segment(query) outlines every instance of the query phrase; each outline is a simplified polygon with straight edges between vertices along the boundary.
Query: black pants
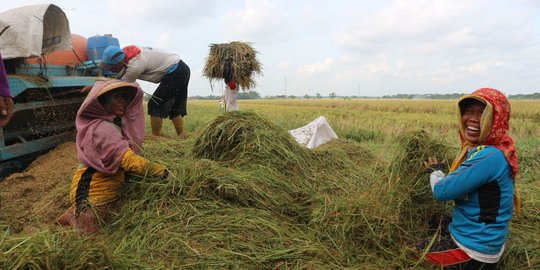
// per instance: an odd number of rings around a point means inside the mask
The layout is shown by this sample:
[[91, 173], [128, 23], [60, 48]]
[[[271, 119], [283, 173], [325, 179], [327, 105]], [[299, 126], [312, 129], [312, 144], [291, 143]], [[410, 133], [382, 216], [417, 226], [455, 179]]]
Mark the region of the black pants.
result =
[[176, 70], [171, 73], [164, 76], [148, 104], [148, 114], [152, 116], [164, 118], [173, 118], [177, 116], [183, 116], [187, 115], [187, 105], [188, 87], [190, 76], [190, 69], [181, 59]]
[[492, 264], [480, 262], [473, 259], [469, 261], [456, 265], [448, 267], [445, 269], [458, 270], [495, 270], [497, 269], [497, 265], [496, 263]]

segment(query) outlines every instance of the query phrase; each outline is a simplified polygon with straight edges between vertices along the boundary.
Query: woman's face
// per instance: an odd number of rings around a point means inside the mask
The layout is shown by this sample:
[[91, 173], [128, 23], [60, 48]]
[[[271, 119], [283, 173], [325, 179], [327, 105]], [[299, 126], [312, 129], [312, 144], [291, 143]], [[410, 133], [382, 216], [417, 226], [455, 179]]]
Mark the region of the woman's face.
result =
[[121, 91], [122, 92], [117, 92], [113, 94], [110, 109], [112, 114], [119, 117], [125, 116], [124, 115], [127, 107], [129, 103], [129, 95], [127, 92]]
[[470, 104], [469, 104], [463, 108], [461, 118], [462, 123], [464, 130], [464, 136], [466, 140], [474, 144], [480, 143], [481, 125], [481, 119], [485, 106], [486, 105], [479, 102], [475, 102]]

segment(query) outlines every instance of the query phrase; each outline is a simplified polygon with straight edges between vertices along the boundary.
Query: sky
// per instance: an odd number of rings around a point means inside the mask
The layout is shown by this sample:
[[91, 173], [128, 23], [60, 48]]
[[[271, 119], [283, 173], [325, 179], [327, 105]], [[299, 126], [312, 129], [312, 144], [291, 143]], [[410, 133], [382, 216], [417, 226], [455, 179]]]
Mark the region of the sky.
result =
[[[0, 12], [25, 5], [52, 3], [63, 9], [69, 21], [71, 32], [88, 38], [95, 35], [111, 34], [119, 40], [121, 46], [134, 45], [154, 47], [177, 53], [191, 68], [189, 96], [221, 95], [224, 85], [217, 83], [213, 88], [202, 72], [211, 44], [235, 41], [249, 42], [259, 53], [257, 57], [263, 68], [263, 75], [255, 78], [257, 85], [253, 90], [263, 96], [288, 95], [303, 96], [320, 94], [324, 96], [334, 93], [339, 96], [377, 96], [401, 94], [434, 94], [469, 93], [481, 87], [497, 88], [507, 95], [540, 93], [540, 1], [534, 0], [346, 0], [323, 1], [277, 0], [84, 0], [46, 1], [0, 0]], [[139, 81], [144, 90], [152, 93], [157, 84]]]

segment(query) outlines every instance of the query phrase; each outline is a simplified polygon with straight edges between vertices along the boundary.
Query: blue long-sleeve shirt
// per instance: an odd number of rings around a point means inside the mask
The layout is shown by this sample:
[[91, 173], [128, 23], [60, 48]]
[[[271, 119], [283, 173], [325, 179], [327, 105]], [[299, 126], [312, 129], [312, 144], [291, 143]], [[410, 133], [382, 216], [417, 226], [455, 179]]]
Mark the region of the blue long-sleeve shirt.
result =
[[495, 254], [499, 252], [507, 239], [509, 228], [509, 221], [513, 214], [513, 204], [514, 188], [511, 176], [511, 169], [501, 150], [491, 146], [478, 146], [469, 152], [465, 161], [453, 172], [436, 182], [432, 189], [435, 198], [442, 201], [455, 200], [455, 206], [452, 213], [452, 221], [449, 226], [449, 230], [456, 241], [468, 248], [484, 254]]

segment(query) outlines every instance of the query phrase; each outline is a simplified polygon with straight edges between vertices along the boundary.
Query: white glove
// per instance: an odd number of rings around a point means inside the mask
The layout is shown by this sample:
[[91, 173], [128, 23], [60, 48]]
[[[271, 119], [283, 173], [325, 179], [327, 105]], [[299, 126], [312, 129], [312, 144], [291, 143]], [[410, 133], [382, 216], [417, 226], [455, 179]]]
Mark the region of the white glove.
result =
[[444, 178], [445, 178], [445, 174], [440, 170], [435, 170], [437, 171], [432, 172], [430, 176], [430, 183], [432, 191], [433, 193], [434, 189], [434, 185], [440, 180]]

